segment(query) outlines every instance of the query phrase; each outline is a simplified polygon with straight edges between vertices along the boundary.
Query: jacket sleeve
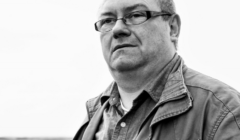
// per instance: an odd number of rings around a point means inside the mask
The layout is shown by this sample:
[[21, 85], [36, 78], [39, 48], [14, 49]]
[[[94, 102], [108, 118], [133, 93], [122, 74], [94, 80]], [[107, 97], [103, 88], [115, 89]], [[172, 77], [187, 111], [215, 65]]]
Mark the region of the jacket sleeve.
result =
[[239, 111], [239, 113], [235, 115], [231, 112], [229, 112], [222, 121], [219, 125], [214, 136], [213, 140], [240, 140], [240, 125], [239, 120], [240, 118], [238, 118], [240, 113]]

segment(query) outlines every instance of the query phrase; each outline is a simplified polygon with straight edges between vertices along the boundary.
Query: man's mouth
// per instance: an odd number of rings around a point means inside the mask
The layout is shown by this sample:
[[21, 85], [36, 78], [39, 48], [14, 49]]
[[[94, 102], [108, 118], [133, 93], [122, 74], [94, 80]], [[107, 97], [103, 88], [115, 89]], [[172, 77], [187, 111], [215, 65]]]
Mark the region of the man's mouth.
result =
[[132, 47], [137, 47], [135, 45], [129, 44], [120, 44], [122, 45], [118, 45], [114, 47], [113, 52], [119, 49], [123, 48]]

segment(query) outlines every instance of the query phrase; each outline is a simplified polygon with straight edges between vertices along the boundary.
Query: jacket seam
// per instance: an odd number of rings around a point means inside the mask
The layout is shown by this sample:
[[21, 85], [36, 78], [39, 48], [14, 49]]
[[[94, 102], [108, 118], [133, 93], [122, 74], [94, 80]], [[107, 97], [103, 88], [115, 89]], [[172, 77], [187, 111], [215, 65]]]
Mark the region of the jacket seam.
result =
[[[221, 103], [222, 103], [223, 107], [227, 108], [226, 109], [225, 111], [223, 108], [223, 114], [216, 120], [218, 120], [220, 121], [216, 121], [215, 126], [213, 126], [213, 128], [212, 133], [209, 134], [210, 140], [213, 139], [216, 132], [218, 128], [218, 127], [224, 119], [225, 118], [227, 114], [231, 113], [235, 121], [235, 122], [238, 126], [240, 129], [240, 125], [239, 120], [230, 109], [223, 101], [218, 98], [214, 92], [208, 89], [197, 86], [190, 85], [186, 84], [186, 85], [190, 87], [194, 87], [198, 88], [211, 92], [216, 99]], [[215, 131], [213, 130], [216, 129]], [[222, 120], [221, 118], [222, 116]]]
[[229, 108], [227, 105], [226, 106], [224, 102], [221, 101], [223, 100], [221, 100], [212, 92], [216, 99], [218, 99], [224, 106], [224, 108], [225, 106], [229, 113], [230, 112], [234, 118], [235, 121], [239, 128], [240, 128], [240, 125], [239, 120]]
[[231, 112], [229, 108], [228, 108], [224, 102], [221, 101], [223, 100], [221, 100], [216, 96], [214, 92], [209, 89], [204, 88], [202, 87], [191, 85], [186, 84], [186, 86], [199, 88], [210, 92], [214, 95], [215, 98], [221, 102], [224, 106], [225, 107], [230, 111], [228, 112]]
[[189, 85], [185, 84], [188, 86], [193, 87], [200, 88], [207, 91], [211, 92], [216, 99], [223, 104], [224, 108], [225, 106], [226, 108], [233, 116], [234, 117], [235, 121], [239, 128], [240, 128], [240, 119], [238, 119], [230, 109], [223, 101], [218, 98], [214, 92], [208, 89], [197, 86]]
[[214, 137], [218, 129], [218, 128], [222, 122], [229, 112], [223, 112], [216, 120], [213, 126], [212, 130], [209, 135], [209, 140], [213, 140]]

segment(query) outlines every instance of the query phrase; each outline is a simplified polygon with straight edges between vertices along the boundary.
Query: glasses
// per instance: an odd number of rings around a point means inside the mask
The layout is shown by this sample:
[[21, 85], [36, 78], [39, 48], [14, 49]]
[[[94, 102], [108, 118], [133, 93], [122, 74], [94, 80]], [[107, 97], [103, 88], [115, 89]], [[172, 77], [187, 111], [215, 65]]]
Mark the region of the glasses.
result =
[[115, 18], [107, 18], [100, 20], [99, 21], [95, 23], [95, 30], [101, 32], [108, 32], [112, 30], [112, 29], [115, 25], [117, 21], [117, 20], [121, 20], [127, 25], [138, 25], [143, 23], [152, 17], [161, 16], [171, 16], [171, 14], [162, 12], [146, 11], [135, 11], [137, 12], [132, 12], [126, 15], [122, 18], [117, 19]]

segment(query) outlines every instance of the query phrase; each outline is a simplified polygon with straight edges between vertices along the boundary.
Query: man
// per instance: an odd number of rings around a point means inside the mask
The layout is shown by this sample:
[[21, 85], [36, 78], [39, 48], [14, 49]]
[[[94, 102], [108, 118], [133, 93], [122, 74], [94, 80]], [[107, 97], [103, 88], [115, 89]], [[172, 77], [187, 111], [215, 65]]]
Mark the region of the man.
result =
[[239, 93], [230, 87], [216, 80], [195, 71], [187, 67], [180, 56], [176, 53], [178, 38], [180, 31], [180, 17], [176, 14], [174, 4], [172, 0], [104, 0], [99, 10], [99, 21], [95, 23], [96, 30], [100, 32], [100, 36], [103, 54], [114, 80], [107, 90], [97, 97], [89, 100], [87, 106], [88, 115], [85, 121], [74, 138], [74, 140], [178, 140], [240, 140], [240, 97]]

